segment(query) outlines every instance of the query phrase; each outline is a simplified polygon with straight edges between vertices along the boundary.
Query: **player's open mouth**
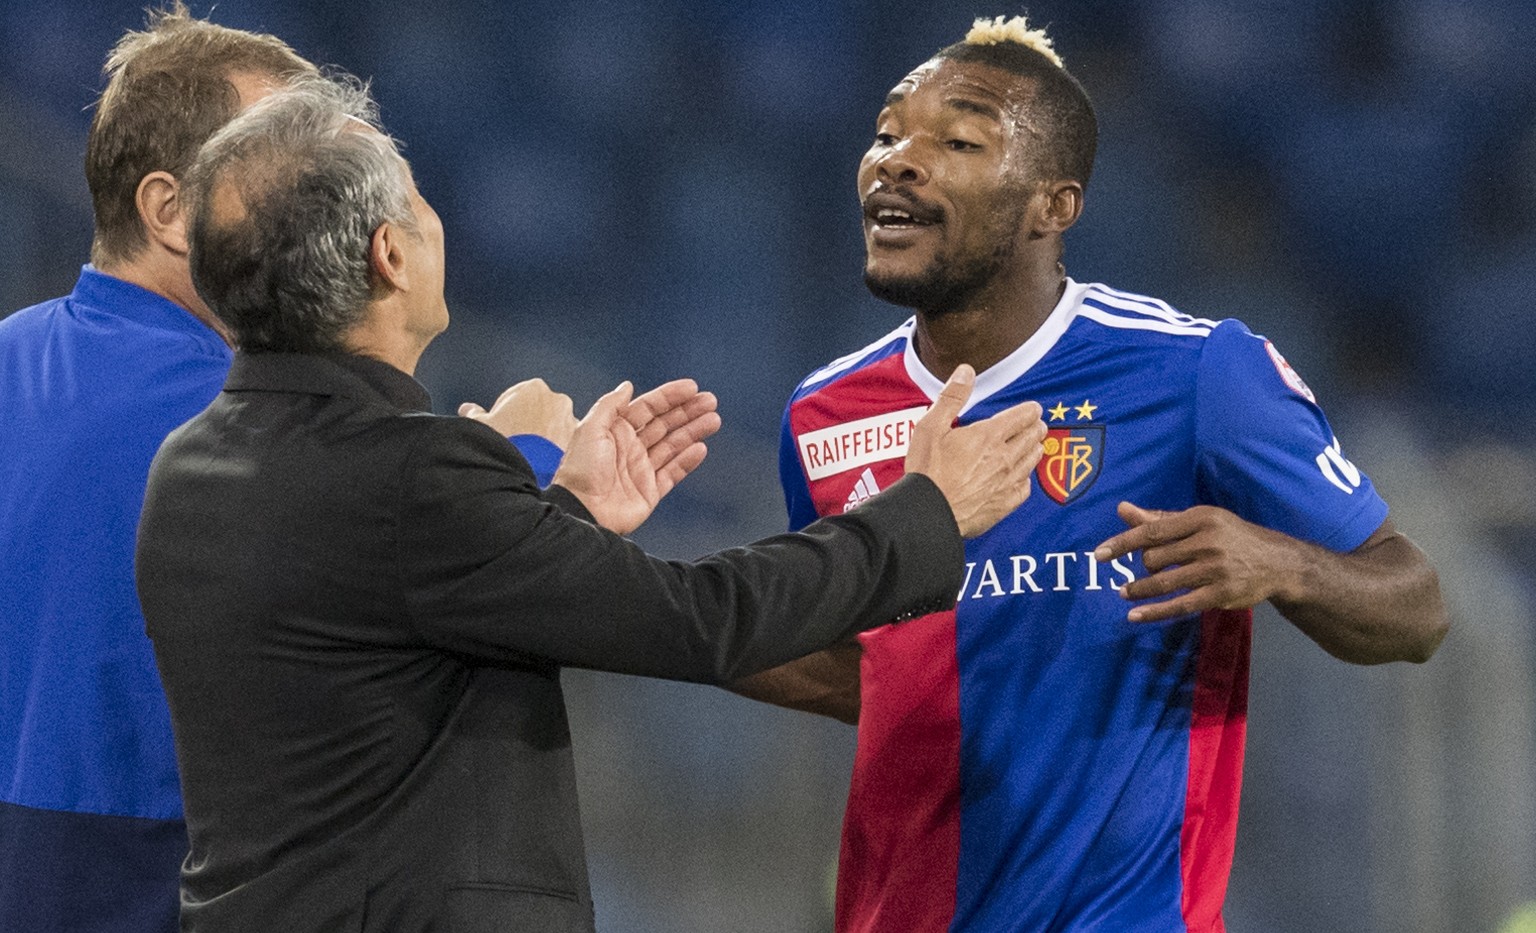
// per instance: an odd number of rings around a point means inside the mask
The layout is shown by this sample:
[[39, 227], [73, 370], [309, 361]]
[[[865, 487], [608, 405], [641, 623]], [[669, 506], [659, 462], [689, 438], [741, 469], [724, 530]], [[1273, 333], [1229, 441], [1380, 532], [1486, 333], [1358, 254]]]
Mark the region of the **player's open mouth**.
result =
[[929, 222], [916, 218], [906, 211], [890, 208], [882, 208], [875, 212], [874, 221], [880, 227], [895, 228], [921, 226], [928, 226]]
[[942, 222], [942, 210], [924, 204], [909, 196], [888, 191], [882, 191], [871, 195], [863, 204], [866, 227], [874, 242], [886, 245], [901, 245], [914, 238], [922, 235], [923, 231]]
[[911, 196], [889, 191], [882, 191], [870, 195], [863, 205], [865, 218], [878, 226], [895, 228], [933, 225], [942, 219], [942, 209], [924, 204]]

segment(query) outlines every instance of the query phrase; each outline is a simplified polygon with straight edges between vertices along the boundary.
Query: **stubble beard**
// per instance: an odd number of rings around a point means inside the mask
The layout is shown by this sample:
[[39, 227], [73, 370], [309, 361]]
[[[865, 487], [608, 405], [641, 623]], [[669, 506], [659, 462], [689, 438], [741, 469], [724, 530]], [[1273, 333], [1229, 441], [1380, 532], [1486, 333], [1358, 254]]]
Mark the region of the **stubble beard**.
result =
[[1020, 208], [1010, 217], [995, 218], [1000, 221], [989, 235], [995, 247], [988, 253], [956, 259], [941, 252], [920, 272], [905, 276], [877, 276], [866, 263], [864, 283], [875, 297], [898, 306], [912, 308], [931, 318], [946, 315], [965, 309], [973, 297], [993, 281], [1017, 250], [1023, 212]]

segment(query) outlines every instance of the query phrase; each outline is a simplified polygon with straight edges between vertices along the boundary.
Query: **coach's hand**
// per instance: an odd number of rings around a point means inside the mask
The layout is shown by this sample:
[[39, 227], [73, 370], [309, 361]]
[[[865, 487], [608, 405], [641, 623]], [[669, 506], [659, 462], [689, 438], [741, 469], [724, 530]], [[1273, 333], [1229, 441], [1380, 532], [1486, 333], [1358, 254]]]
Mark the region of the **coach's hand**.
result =
[[552, 480], [577, 496], [601, 526], [625, 535], [639, 527], [649, 516], [660, 499], [704, 460], [708, 449], [703, 441], [720, 429], [714, 394], [699, 391], [693, 380], [675, 380], [634, 399], [632, 383], [626, 381], [599, 399], [577, 426], [565, 456]]
[[526, 434], [539, 435], [564, 450], [569, 447], [577, 423], [570, 396], [553, 391], [542, 379], [534, 378], [515, 384], [502, 392], [488, 412], [475, 402], [464, 402], [458, 409], [459, 415], [487, 424], [505, 437]]
[[962, 428], [953, 425], [974, 387], [975, 373], [971, 366], [962, 364], [954, 371], [932, 407], [915, 425], [905, 463], [907, 473], [922, 473], [936, 484], [948, 500], [962, 535], [968, 538], [982, 534], [1024, 502], [1030, 493], [1032, 473], [1042, 454], [1042, 442], [1046, 434], [1039, 403], [1025, 402]]

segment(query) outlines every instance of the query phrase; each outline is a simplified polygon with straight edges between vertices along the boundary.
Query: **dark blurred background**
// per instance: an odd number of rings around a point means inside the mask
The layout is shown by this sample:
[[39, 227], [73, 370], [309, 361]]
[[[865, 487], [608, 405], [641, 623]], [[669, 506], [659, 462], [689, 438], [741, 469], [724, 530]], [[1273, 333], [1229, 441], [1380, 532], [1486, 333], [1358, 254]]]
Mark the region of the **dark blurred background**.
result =
[[[706, 463], [637, 536], [656, 552], [686, 558], [783, 528], [774, 453], [783, 401], [804, 373], [885, 333], [906, 316], [865, 294], [854, 173], [885, 91], [914, 66], [965, 32], [974, 16], [1024, 12], [1048, 30], [1099, 108], [1102, 145], [1084, 219], [1068, 236], [1067, 266], [1075, 278], [1162, 297], [1193, 315], [1240, 317], [1276, 342], [1317, 391], [1351, 457], [1374, 476], [1399, 522], [1439, 563], [1456, 620], [1452, 637], [1429, 666], [1359, 669], [1335, 662], [1267, 610], [1257, 628], [1244, 813], [1227, 913], [1233, 933], [1536, 931], [1536, 774], [1530, 597], [1536, 530], [1536, 338], [1536, 5], [1524, 0], [1309, 0], [1221, 3], [1210, 0], [1089, 0], [1001, 5], [789, 0], [291, 3], [225, 0], [212, 13], [218, 23], [276, 33], [307, 57], [366, 76], [447, 230], [452, 327], [425, 356], [420, 373], [443, 413], [537, 374], [585, 406], [623, 377], [643, 385], [687, 374], [718, 393], [726, 425]], [[567, 675], [600, 927], [608, 933], [826, 930], [853, 729], [762, 707], [716, 690], [573, 671]], [[92, 219], [80, 165], [105, 51], [143, 18], [142, 3], [3, 3], [0, 17], [0, 314], [68, 291], [88, 251]]]

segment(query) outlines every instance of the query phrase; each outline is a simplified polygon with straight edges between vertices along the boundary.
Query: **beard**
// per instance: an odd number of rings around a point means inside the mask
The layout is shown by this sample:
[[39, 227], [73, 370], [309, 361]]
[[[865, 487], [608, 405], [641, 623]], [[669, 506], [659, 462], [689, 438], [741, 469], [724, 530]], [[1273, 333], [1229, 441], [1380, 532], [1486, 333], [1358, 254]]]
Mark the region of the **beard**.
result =
[[922, 271], [907, 275], [877, 275], [866, 265], [863, 279], [870, 292], [883, 301], [922, 312], [929, 316], [940, 316], [964, 309], [975, 295], [992, 282], [1016, 251], [1024, 211], [1022, 205], [1009, 216], [994, 214], [985, 239], [994, 244], [990, 252], [955, 258], [941, 251]]

